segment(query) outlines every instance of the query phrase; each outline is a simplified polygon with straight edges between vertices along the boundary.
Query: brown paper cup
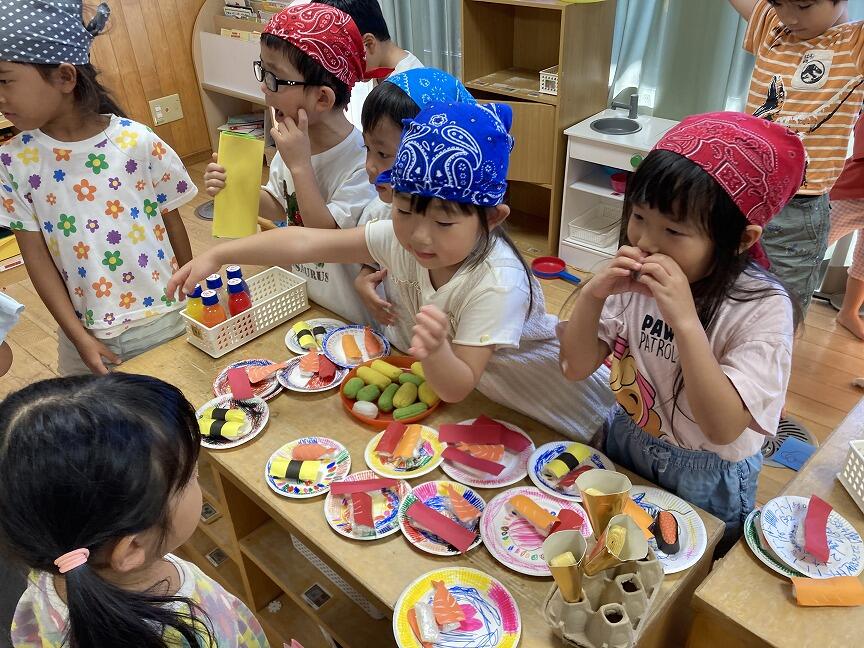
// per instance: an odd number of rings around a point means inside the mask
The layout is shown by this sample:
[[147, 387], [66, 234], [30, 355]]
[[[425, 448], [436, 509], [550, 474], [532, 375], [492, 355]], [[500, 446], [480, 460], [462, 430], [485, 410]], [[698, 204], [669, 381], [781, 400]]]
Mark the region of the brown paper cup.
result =
[[[587, 547], [585, 539], [578, 530], [567, 530], [554, 533], [547, 537], [542, 546], [545, 560], [565, 601], [569, 603], [578, 602], [582, 597], [582, 563], [584, 559]], [[548, 564], [554, 557], [569, 551], [574, 554], [576, 564], [570, 566], [554, 567]]]
[[[620, 514], [613, 517], [598, 539], [597, 543], [588, 557], [584, 560], [584, 573], [590, 576], [632, 560], [638, 560], [645, 557], [648, 552], [648, 544], [641, 529], [633, 519], [625, 514]], [[620, 551], [616, 554], [609, 550], [607, 543], [608, 530], [616, 526], [624, 526], [627, 532], [625, 542]]]
[[[593, 469], [584, 473], [577, 478], [575, 483], [581, 494], [583, 507], [586, 509], [595, 537], [599, 538], [611, 518], [623, 512], [632, 485], [629, 479], [621, 473], [613, 471], [598, 469]], [[585, 493], [589, 488], [599, 491], [603, 495], [592, 495]]]

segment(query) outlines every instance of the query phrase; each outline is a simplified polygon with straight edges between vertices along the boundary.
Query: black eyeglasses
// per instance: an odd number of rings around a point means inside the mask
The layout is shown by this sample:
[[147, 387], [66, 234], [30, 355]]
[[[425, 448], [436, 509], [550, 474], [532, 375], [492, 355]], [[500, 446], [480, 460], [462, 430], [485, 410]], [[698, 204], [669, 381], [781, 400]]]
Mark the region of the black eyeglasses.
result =
[[261, 60], [257, 60], [253, 64], [254, 73], [257, 80], [264, 83], [268, 90], [272, 92], [278, 92], [280, 86], [295, 86], [318, 85], [316, 84], [310, 84], [303, 81], [285, 80], [279, 79], [271, 72], [264, 68]]

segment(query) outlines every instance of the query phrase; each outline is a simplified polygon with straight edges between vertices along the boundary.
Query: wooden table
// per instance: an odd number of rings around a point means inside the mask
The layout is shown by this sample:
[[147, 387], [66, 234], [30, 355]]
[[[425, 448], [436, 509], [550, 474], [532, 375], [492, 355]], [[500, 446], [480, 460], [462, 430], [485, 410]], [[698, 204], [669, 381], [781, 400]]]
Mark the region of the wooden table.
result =
[[[336, 391], [317, 394], [284, 393], [270, 401], [270, 422], [265, 432], [253, 441], [234, 450], [208, 452], [215, 476], [202, 474], [202, 487], [225, 506], [227, 520], [199, 527], [211, 538], [223, 540], [225, 550], [237, 564], [242, 587], [240, 594], [268, 625], [266, 603], [275, 598], [294, 604], [328, 630], [344, 646], [393, 646], [390, 620], [373, 621], [344, 597], [293, 549], [289, 533], [303, 542], [340, 575], [389, 616], [403, 588], [427, 571], [444, 566], [462, 565], [477, 568], [501, 580], [517, 599], [523, 622], [521, 645], [526, 648], [547, 648], [557, 642], [541, 616], [541, 604], [553, 581], [527, 577], [504, 568], [482, 546], [458, 558], [435, 557], [414, 549], [400, 533], [376, 542], [350, 541], [331, 530], [322, 514], [323, 497], [304, 500], [280, 498], [267, 487], [263, 473], [268, 457], [283, 444], [303, 436], [318, 435], [334, 438], [346, 445], [352, 457], [352, 473], [365, 469], [364, 450], [375, 430], [361, 424], [345, 412]], [[212, 397], [212, 383], [219, 370], [231, 362], [246, 358], [284, 359], [287, 355], [283, 340], [289, 325], [284, 325], [215, 361], [180, 338], [124, 364], [123, 370], [159, 376], [181, 388], [196, 408]], [[710, 567], [713, 549], [721, 535], [722, 522], [697, 508], [708, 534], [708, 548], [699, 563], [686, 571], [667, 576], [640, 646], [682, 646], [689, 621], [689, 600], [696, 585], [703, 580]], [[538, 446], [557, 437], [533, 420], [493, 403], [476, 392], [462, 403], [444, 405], [424, 422], [434, 427], [446, 422], [457, 422], [483, 413], [512, 422], [529, 432]], [[303, 601], [302, 592], [315, 581], [337, 597], [316, 612]], [[439, 469], [413, 481], [411, 485], [446, 477]], [[315, 308], [301, 315], [304, 319], [329, 314]], [[503, 489], [481, 490], [482, 496], [488, 501]], [[283, 637], [292, 630], [284, 625], [273, 632]], [[631, 476], [637, 484], [644, 480]]]
[[[694, 648], [749, 646], [830, 647], [849, 647], [864, 644], [864, 607], [850, 608], [801, 608], [795, 603], [790, 581], [763, 566], [742, 539], [722, 560], [696, 591], [692, 602], [696, 613], [688, 646]], [[827, 501], [864, 536], [864, 515], [835, 476], [845, 463], [850, 440], [864, 438], [864, 399], [851, 412], [780, 494], [810, 497], [813, 493]]]

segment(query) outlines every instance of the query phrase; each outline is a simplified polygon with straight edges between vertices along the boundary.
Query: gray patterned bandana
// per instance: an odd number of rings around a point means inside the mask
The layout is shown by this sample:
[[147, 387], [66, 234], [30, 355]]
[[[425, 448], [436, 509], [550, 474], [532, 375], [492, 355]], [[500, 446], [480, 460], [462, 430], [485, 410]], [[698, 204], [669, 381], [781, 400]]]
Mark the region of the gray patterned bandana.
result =
[[100, 4], [93, 19], [85, 26], [82, 21], [82, 2], [78, 0], [0, 0], [0, 61], [34, 64], [51, 64], [68, 63], [76, 65], [88, 64], [90, 47], [93, 39], [104, 29], [111, 11], [106, 3]]

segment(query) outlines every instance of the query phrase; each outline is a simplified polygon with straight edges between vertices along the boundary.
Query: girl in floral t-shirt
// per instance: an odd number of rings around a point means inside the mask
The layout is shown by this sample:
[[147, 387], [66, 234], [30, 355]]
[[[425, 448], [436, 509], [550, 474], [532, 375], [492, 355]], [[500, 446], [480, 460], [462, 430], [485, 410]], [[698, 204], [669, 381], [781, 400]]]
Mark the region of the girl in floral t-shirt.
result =
[[0, 148], [0, 225], [14, 229], [31, 281], [59, 325], [59, 371], [63, 374], [87, 372], [103, 373], [112, 366], [180, 334], [183, 330], [179, 303], [164, 294], [172, 270], [192, 258], [189, 240], [177, 209], [198, 193], [178, 157], [150, 128], [127, 119], [98, 81], [96, 70], [89, 63], [89, 45], [106, 23], [109, 9], [103, 4], [86, 28], [82, 23], [80, 2], [10, 3], [0, 0], [1, 14], [12, 15], [0, 29], [0, 111], [22, 132]]

